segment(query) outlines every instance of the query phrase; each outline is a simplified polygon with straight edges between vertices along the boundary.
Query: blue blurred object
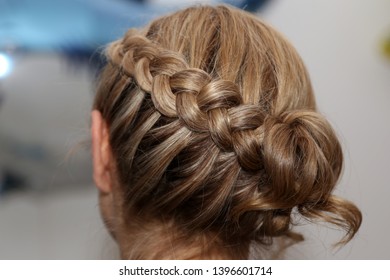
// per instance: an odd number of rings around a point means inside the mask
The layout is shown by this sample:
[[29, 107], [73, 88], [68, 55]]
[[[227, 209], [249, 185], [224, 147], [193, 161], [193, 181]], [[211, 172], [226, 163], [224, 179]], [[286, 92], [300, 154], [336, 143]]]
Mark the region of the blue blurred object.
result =
[[143, 25], [152, 18], [168, 10], [167, 8], [120, 0], [69, 0], [65, 1], [57, 0], [0, 0], [0, 48], [15, 48], [19, 50], [38, 51], [66, 50], [75, 49], [93, 49], [119, 37], [130, 27]]
[[[154, 18], [192, 3], [186, 2], [180, 5], [167, 2], [164, 6], [151, 4], [144, 0], [23, 0], [0, 0], [0, 51], [17, 52], [61, 52], [74, 61], [83, 62], [89, 59], [96, 49], [122, 36], [129, 27], [138, 27], [144, 25]], [[223, 1], [214, 0], [210, 4], [225, 3], [250, 11], [254, 11], [261, 7], [267, 0], [231, 0]]]
[[250, 12], [254, 12], [261, 8], [268, 0], [249, 0], [241, 1], [229, 0], [227, 1], [223, 1], [226, 3], [234, 6], [239, 8]]

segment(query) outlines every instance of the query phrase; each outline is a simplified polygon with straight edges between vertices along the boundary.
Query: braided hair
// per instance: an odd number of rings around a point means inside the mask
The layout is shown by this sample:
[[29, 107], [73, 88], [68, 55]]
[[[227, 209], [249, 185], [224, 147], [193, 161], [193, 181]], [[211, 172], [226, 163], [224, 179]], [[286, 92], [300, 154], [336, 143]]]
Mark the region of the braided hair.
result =
[[309, 219], [321, 219], [346, 229], [345, 243], [353, 237], [361, 223], [361, 214], [353, 204], [331, 194], [341, 173], [343, 160], [341, 146], [331, 126], [322, 115], [317, 112], [310, 81], [302, 61], [292, 46], [278, 33], [266, 24], [244, 12], [224, 6], [215, 7], [201, 6], [187, 9], [157, 20], [142, 30], [130, 29], [124, 37], [108, 46], [106, 53], [108, 62], [101, 76], [94, 107], [101, 112], [109, 127], [111, 147], [116, 161], [118, 176], [124, 195], [124, 212], [141, 217], [170, 222], [187, 236], [211, 233], [225, 247], [245, 247], [237, 250], [243, 258], [248, 257], [248, 245], [254, 243], [270, 244], [276, 236], [294, 236], [291, 231], [293, 216], [297, 213]]

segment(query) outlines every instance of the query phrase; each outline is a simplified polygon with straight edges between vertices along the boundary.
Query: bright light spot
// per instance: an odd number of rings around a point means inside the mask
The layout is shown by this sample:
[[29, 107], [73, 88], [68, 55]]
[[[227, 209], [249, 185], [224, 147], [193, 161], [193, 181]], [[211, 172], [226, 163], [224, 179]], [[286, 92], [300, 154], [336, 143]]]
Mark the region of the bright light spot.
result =
[[10, 58], [6, 54], [0, 53], [0, 78], [2, 78], [8, 75], [11, 69], [11, 62]]

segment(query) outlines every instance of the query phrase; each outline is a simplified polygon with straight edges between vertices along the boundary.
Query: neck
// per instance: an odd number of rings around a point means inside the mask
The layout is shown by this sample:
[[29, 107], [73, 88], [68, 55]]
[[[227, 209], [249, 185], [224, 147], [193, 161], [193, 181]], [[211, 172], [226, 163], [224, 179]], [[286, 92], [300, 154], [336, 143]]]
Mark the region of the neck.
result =
[[144, 219], [143, 222], [135, 223], [133, 221], [131, 226], [127, 226], [126, 230], [122, 230], [117, 239], [121, 252], [121, 259], [247, 259], [249, 252], [249, 244], [229, 245], [223, 242], [217, 234], [201, 232], [202, 233], [188, 232], [181, 231], [173, 222], [166, 223], [156, 222], [151, 222], [145, 223]]

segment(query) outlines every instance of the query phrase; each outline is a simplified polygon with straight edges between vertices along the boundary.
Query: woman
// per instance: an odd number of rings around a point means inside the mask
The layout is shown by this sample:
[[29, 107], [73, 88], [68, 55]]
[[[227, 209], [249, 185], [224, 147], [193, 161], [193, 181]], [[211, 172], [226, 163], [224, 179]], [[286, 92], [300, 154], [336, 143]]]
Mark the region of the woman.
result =
[[275, 237], [283, 237], [298, 241], [302, 238], [291, 231], [293, 217], [300, 216], [313, 220], [321, 219], [345, 229], [346, 235], [339, 243], [345, 243], [353, 237], [361, 224], [361, 213], [354, 205], [331, 194], [342, 170], [342, 151], [338, 140], [329, 123], [317, 112], [309, 77], [301, 60], [293, 47], [277, 32], [250, 14], [225, 6], [214, 7], [200, 6], [187, 9], [156, 20], [142, 30], [129, 30], [123, 38], [111, 44], [106, 51], [108, 62], [101, 75], [92, 113], [92, 131], [94, 179], [100, 194], [100, 203], [103, 219], [119, 245], [122, 257], [133, 259], [247, 259], [252, 247], [269, 245]]

